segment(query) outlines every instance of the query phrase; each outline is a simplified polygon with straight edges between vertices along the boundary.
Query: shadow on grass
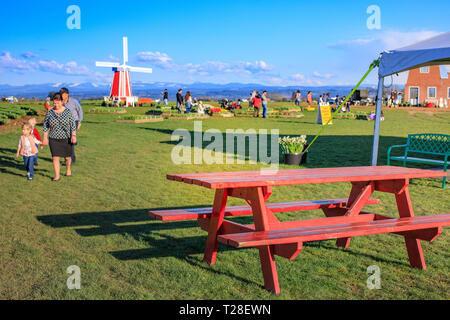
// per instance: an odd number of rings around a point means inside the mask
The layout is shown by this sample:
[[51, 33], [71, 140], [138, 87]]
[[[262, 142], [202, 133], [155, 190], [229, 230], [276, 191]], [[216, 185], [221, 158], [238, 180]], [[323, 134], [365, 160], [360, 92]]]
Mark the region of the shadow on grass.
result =
[[[193, 131], [185, 130], [186, 136], [182, 136], [180, 140], [161, 141], [160, 143], [175, 145], [182, 147], [195, 147], [200, 146], [204, 150], [226, 153], [233, 155], [238, 159], [252, 160], [258, 162], [271, 161], [271, 136], [260, 135], [259, 129], [253, 131], [245, 132], [234, 131], [234, 133], [220, 133], [214, 134], [206, 140], [203, 131], [201, 137], [197, 136], [197, 140], [200, 139], [197, 146], [195, 135], [199, 134]], [[330, 167], [359, 166], [369, 166], [371, 161], [373, 135], [323, 135], [317, 139], [308, 151], [308, 161], [304, 166], [309, 168]], [[387, 161], [387, 151], [390, 146], [404, 144], [407, 138], [388, 136], [382, 136], [380, 139], [378, 161], [379, 165], [385, 165]], [[174, 131], [167, 129], [140, 127], [140, 129], [154, 131], [172, 136]], [[277, 150], [279, 162], [284, 161], [276, 140], [276, 146], [272, 149]], [[280, 139], [286, 136], [298, 136], [299, 132], [296, 133], [280, 135]], [[260, 150], [260, 144], [262, 140], [267, 150]], [[312, 134], [307, 137], [308, 142], [311, 142], [314, 137]], [[268, 128], [267, 133], [270, 135], [270, 129], [276, 128]], [[222, 142], [216, 144], [216, 138]], [[231, 143], [230, 144], [227, 150], [227, 143]]]
[[[151, 219], [148, 215], [148, 209], [139, 209], [137, 210], [123, 210], [108, 212], [87, 212], [71, 214], [61, 214], [38, 216], [37, 220], [44, 224], [53, 228], [73, 228], [81, 237], [106, 236], [115, 234], [124, 235], [129, 235], [139, 241], [144, 241], [149, 244], [149, 248], [141, 249], [134, 249], [108, 252], [115, 258], [122, 261], [157, 258], [172, 257], [185, 261], [191, 265], [215, 273], [224, 275], [249, 283], [254, 283], [246, 279], [237, 277], [233, 274], [215, 270], [205, 264], [191, 255], [203, 254], [206, 241], [206, 232], [203, 236], [175, 237], [159, 231], [193, 228], [199, 228], [198, 224], [195, 220], [162, 222]], [[228, 246], [219, 245], [219, 251], [237, 250]], [[122, 225], [116, 225], [125, 223], [140, 223], [142, 224]]]
[[[184, 250], [187, 244], [185, 239], [178, 239], [183, 243], [178, 247], [175, 241], [162, 241], [157, 239], [160, 235], [156, 232], [164, 230], [170, 230], [191, 228], [198, 227], [196, 220], [188, 221], [176, 221], [165, 223], [151, 219], [148, 215], [148, 209], [139, 209], [137, 210], [123, 210], [107, 212], [87, 212], [71, 214], [61, 214], [38, 216], [37, 220], [44, 224], [53, 228], [73, 228], [75, 232], [84, 237], [101, 236], [106, 236], [115, 234], [124, 235], [130, 235], [137, 240], [144, 240], [150, 244], [154, 243], [158, 243], [157, 247], [165, 248], [169, 248], [166, 253], [162, 250], [156, 249], [153, 255], [142, 255], [136, 252], [137, 253], [132, 255], [136, 258], [143, 258], [165, 256], [170, 256], [174, 254], [181, 256], [190, 253]], [[201, 244], [201, 242], [194, 239], [193, 243]], [[115, 256], [125, 258], [126, 255], [117, 255]], [[170, 250], [170, 248], [177, 248], [177, 250]], [[202, 248], [199, 245], [198, 249]]]
[[[3, 173], [22, 177], [26, 175], [24, 174], [19, 174], [13, 171], [13, 169], [23, 171], [26, 173], [24, 165], [22, 155], [17, 158], [15, 156], [18, 149], [4, 148], [0, 148], [0, 173]], [[40, 167], [35, 167], [36, 173], [37, 174], [44, 172], [49, 172], [45, 169], [41, 169]], [[42, 157], [38, 157], [39, 161], [45, 161], [52, 162], [52, 160], [48, 158]], [[47, 175], [42, 175], [45, 176]]]
[[[410, 267], [407, 256], [405, 261], [401, 261], [389, 259], [381, 258], [378, 256], [351, 249], [351, 242], [350, 247], [345, 249], [337, 246], [334, 243], [335, 240], [321, 240], [319, 241], [307, 242], [303, 244], [305, 248], [308, 247], [321, 248], [322, 250], [326, 250], [343, 251], [351, 255], [359, 256], [369, 258], [375, 260], [376, 262], [380, 262], [393, 264], [401, 266], [405, 266]], [[400, 242], [405, 246], [405, 253], [406, 251], [406, 246], [399, 237]], [[355, 240], [350, 240], [353, 241]]]
[[[237, 160], [243, 160], [247, 163], [254, 161], [258, 163], [269, 163], [278, 159], [278, 163], [282, 164], [283, 160], [283, 156], [278, 146], [278, 140], [274, 148], [271, 147], [272, 142], [270, 137], [256, 133], [217, 133], [217, 140], [222, 140], [217, 145], [216, 141], [216, 137], [206, 141], [201, 137], [196, 139], [203, 139], [196, 143], [195, 132], [186, 130], [186, 136], [184, 136], [178, 141], [161, 141], [160, 143], [175, 145], [181, 147], [196, 147], [201, 145], [202, 150], [213, 151], [227, 154], [227, 159], [222, 159], [222, 163], [232, 164], [237, 163]], [[371, 166], [371, 160], [373, 137], [372, 135], [325, 135], [319, 137], [314, 143], [308, 151], [308, 161], [301, 166], [308, 168], [321, 168], [367, 166]], [[380, 140], [378, 158], [378, 165], [387, 165], [387, 152], [390, 146], [405, 144], [407, 138], [387, 136], [381, 136]], [[173, 131], [168, 129], [160, 129], [156, 128], [140, 127], [142, 129], [154, 131], [172, 136]], [[436, 168], [436, 166], [421, 164], [408, 163], [408, 167], [420, 168], [427, 169]], [[392, 155], [401, 155], [404, 149], [395, 150]], [[391, 165], [397, 166], [401, 166], [401, 162], [392, 161]], [[286, 136], [298, 136], [298, 132], [291, 135], [279, 135], [280, 139]], [[278, 152], [278, 158], [272, 157], [272, 150]], [[193, 151], [187, 158], [192, 160], [189, 164], [194, 163], [193, 159]], [[312, 142], [313, 134], [307, 137], [308, 142]], [[260, 148], [262, 140], [266, 150]], [[231, 163], [226, 162], [231, 158]], [[437, 180], [433, 178], [428, 178], [431, 180]], [[289, 166], [295, 169], [296, 166]], [[413, 179], [411, 184], [415, 184]], [[438, 183], [434, 187], [439, 187]], [[230, 146], [226, 147], [229, 142]]]
[[[53, 228], [73, 228], [79, 235], [84, 237], [99, 236], [106, 236], [115, 234], [124, 235], [130, 235], [135, 239], [140, 241], [143, 240], [150, 244], [155, 249], [126, 250], [123, 254], [115, 253], [113, 255], [126, 261], [130, 256], [134, 259], [143, 258], [174, 256], [183, 257], [188, 254], [203, 252], [206, 239], [206, 233], [202, 236], [177, 238], [158, 233], [158, 231], [194, 228], [200, 228], [196, 220], [175, 221], [163, 222], [154, 220], [149, 217], [147, 208], [137, 210], [124, 210], [108, 212], [89, 212], [70, 214], [62, 214], [38, 216], [37, 220], [44, 224]], [[160, 237], [167, 238], [161, 241]], [[166, 209], [176, 209], [174, 208], [163, 208]], [[119, 224], [129, 224], [127, 225], [117, 225]]]
[[[148, 244], [150, 248], [113, 251], [109, 252], [114, 258], [123, 261], [170, 257], [174, 257], [197, 267], [216, 273], [228, 276], [245, 282], [253, 283], [247, 279], [239, 278], [233, 274], [212, 269], [192, 255], [203, 254], [206, 241], [206, 233], [201, 236], [173, 236], [159, 231], [193, 228], [200, 228], [195, 220], [185, 221], [173, 221], [165, 222], [155, 221], [148, 217], [148, 209], [140, 209], [136, 210], [123, 210], [107, 212], [89, 212], [70, 214], [61, 214], [38, 216], [37, 220], [44, 224], [53, 228], [73, 228], [76, 233], [83, 237], [104, 236], [116, 234], [121, 235], [128, 235], [139, 241], [143, 241]], [[349, 249], [345, 249], [345, 251], [352, 255], [367, 257], [376, 261], [406, 266], [407, 262], [401, 262]], [[324, 250], [343, 250], [342, 248], [335, 247], [326, 241], [305, 242], [305, 247], [318, 247]], [[233, 221], [245, 224], [252, 223], [252, 217], [232, 217]], [[239, 250], [219, 243], [219, 252]]]
[[86, 124], [103, 124], [109, 122], [107, 121], [96, 121], [88, 120], [84, 120], [83, 123]]

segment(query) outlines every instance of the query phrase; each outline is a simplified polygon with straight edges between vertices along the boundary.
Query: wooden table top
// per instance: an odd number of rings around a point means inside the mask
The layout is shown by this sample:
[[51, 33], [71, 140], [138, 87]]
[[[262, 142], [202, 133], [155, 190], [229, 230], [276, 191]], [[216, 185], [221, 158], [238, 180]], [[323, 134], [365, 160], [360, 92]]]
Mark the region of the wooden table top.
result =
[[166, 179], [205, 187], [212, 189], [253, 187], [287, 185], [324, 183], [345, 182], [370, 181], [419, 178], [440, 177], [446, 176], [447, 172], [412, 168], [392, 166], [367, 166], [365, 167], [346, 167], [301, 169], [267, 170], [255, 171], [242, 171], [220, 172], [181, 174], [168, 174]]

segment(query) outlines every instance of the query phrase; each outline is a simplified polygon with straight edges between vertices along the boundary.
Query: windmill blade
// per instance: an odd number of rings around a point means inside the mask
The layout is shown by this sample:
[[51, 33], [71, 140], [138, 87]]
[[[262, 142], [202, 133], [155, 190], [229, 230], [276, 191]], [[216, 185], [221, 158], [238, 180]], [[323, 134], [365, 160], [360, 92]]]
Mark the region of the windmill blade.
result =
[[123, 57], [124, 63], [125, 65], [128, 61], [128, 44], [127, 37], [123, 37]]
[[120, 66], [119, 63], [111, 62], [96, 62], [96, 66], [99, 67], [105, 67], [118, 68]]
[[152, 73], [152, 68], [148, 68], [132, 67], [127, 67], [128, 71], [139, 72], [148, 73]]

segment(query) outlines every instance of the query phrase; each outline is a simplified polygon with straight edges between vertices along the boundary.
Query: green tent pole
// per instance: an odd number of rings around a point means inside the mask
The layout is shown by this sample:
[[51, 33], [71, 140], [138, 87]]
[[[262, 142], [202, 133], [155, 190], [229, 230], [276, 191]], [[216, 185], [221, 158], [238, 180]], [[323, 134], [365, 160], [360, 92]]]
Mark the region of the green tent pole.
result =
[[332, 115], [325, 125], [323, 125], [321, 129], [315, 137], [308, 146], [303, 152], [306, 152], [320, 135], [324, 130], [328, 124], [332, 121], [334, 117], [345, 104], [348, 100], [353, 94], [364, 80], [374, 68], [379, 66], [379, 60], [374, 60], [370, 66], [368, 70], [354, 88], [346, 98], [341, 105]]

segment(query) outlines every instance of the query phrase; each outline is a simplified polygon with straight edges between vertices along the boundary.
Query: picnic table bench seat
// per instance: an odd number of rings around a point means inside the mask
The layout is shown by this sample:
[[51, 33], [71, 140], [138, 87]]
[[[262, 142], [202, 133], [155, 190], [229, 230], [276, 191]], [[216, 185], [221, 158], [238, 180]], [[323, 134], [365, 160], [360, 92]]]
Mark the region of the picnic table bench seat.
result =
[[[441, 232], [441, 227], [450, 225], [450, 214], [446, 214], [401, 218], [391, 218], [374, 214], [368, 214], [366, 218], [373, 221], [365, 221], [346, 223], [340, 218], [341, 224], [334, 224], [330, 220], [328, 224], [324, 220], [328, 219], [332, 220], [337, 218], [328, 218], [315, 220], [325, 224], [323, 225], [311, 226], [287, 229], [279, 229], [275, 230], [237, 233], [218, 236], [218, 241], [225, 244], [238, 248], [285, 244], [332, 239], [387, 233], [396, 233], [408, 237], [432, 242]], [[314, 224], [314, 220], [305, 220], [309, 225]]]
[[[387, 154], [387, 165], [390, 165], [390, 160], [401, 161], [404, 168], [407, 162], [415, 163], [419, 163], [437, 166], [443, 166], [443, 171], [447, 171], [448, 162], [450, 155], [450, 135], [429, 133], [427, 134], [410, 134], [407, 139], [407, 143], [403, 145], [394, 145], [389, 148]], [[404, 148], [403, 155], [399, 156], [391, 155], [392, 150], [397, 148]], [[442, 182], [442, 188], [445, 188], [446, 182], [446, 176], [444, 176]], [[416, 154], [421, 154], [421, 157], [414, 156], [410, 156], [411, 153]], [[441, 159], [435, 159], [430, 156], [439, 157]]]
[[[342, 198], [340, 199], [320, 200], [288, 202], [280, 203], [267, 203], [266, 205], [273, 213], [311, 210], [333, 208], [342, 208], [347, 205], [348, 199], [346, 198]], [[206, 207], [202, 208], [184, 208], [164, 210], [149, 210], [149, 216], [155, 219], [163, 221], [174, 221], [196, 219], [203, 219], [211, 216], [213, 208], [211, 207]], [[225, 210], [225, 216], [233, 216], [252, 215], [252, 208], [248, 205], [244, 205], [240, 206], [228, 206]], [[367, 204], [379, 204], [380, 200], [376, 199], [369, 199]]]

